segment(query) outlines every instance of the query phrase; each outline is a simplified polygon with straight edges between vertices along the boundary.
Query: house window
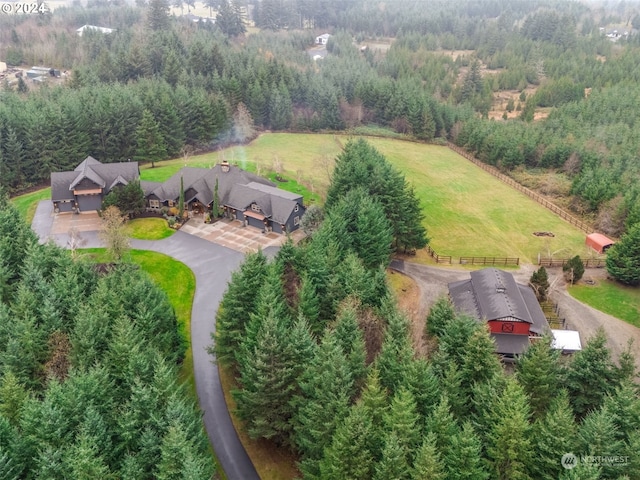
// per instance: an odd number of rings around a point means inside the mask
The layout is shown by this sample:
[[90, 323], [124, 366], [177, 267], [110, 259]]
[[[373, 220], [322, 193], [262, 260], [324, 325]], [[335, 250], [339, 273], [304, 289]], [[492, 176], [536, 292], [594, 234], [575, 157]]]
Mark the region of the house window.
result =
[[253, 203], [251, 206], [251, 210], [255, 212], [261, 212], [261, 210], [259, 206], [257, 204]]
[[155, 208], [155, 209], [159, 208], [159, 200], [149, 200], [149, 204], [150, 208]]
[[300, 222], [300, 218], [299, 216], [295, 216], [293, 220], [293, 222], [294, 226], [298, 226]]
[[298, 212], [299, 210], [299, 206], [297, 203], [294, 208], [294, 212]]

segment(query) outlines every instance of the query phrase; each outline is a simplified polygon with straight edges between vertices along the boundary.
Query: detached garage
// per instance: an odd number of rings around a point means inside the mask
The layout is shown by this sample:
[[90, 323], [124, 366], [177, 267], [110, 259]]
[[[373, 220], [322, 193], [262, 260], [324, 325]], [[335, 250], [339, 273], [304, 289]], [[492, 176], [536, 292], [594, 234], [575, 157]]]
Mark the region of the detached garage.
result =
[[594, 233], [587, 235], [585, 244], [600, 254], [606, 253], [606, 252], [615, 242], [604, 235], [599, 233]]

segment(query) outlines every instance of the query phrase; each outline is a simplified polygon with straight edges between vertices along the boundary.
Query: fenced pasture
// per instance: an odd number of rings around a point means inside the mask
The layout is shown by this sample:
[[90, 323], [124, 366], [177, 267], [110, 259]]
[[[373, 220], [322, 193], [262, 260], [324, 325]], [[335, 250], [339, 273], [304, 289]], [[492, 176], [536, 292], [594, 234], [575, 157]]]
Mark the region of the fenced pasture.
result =
[[[407, 179], [414, 187], [426, 215], [424, 224], [428, 231], [431, 246], [437, 251], [455, 257], [461, 256], [519, 258], [521, 262], [535, 263], [538, 255], [567, 258], [576, 255], [587, 256], [584, 244], [584, 233], [528, 197], [467, 160], [446, 146], [431, 145], [386, 138], [368, 138], [369, 142], [385, 155], [389, 161], [405, 174]], [[245, 146], [234, 146], [219, 151], [155, 164], [170, 167], [174, 172], [186, 164], [194, 166], [211, 166], [224, 159], [262, 175], [269, 171], [277, 171], [311, 193], [322, 197], [326, 192], [336, 157], [349, 137], [345, 135], [316, 134], [267, 133]], [[419, 251], [415, 261], [432, 262], [426, 251]], [[156, 172], [144, 169], [142, 179], [153, 180]], [[537, 237], [532, 234], [541, 231], [552, 232], [554, 237]], [[285, 183], [278, 185], [286, 189], [294, 187]]]

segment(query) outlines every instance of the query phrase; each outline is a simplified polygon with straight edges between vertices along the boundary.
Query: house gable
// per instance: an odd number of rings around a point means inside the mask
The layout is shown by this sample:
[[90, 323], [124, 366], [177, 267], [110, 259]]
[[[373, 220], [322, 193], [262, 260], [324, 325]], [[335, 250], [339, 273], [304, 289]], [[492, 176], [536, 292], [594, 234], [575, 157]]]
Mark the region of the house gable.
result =
[[[100, 209], [102, 198], [113, 188], [126, 184], [139, 178], [139, 171], [137, 162], [104, 164], [89, 156], [78, 165], [73, 171], [63, 172], [55, 172], [51, 173], [52, 200], [55, 204], [59, 202], [74, 202], [82, 211]], [[82, 202], [78, 202], [79, 197], [85, 197]], [[87, 200], [88, 196], [97, 197]]]

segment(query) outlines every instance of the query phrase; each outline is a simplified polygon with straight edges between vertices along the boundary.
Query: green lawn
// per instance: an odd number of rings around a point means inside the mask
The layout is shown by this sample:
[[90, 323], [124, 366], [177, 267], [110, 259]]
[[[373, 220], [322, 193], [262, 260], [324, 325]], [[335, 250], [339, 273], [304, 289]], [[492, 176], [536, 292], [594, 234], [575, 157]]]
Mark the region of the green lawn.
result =
[[[186, 382], [195, 399], [195, 382], [193, 374], [193, 359], [190, 338], [190, 330], [191, 312], [195, 288], [195, 277], [192, 271], [184, 264], [166, 255], [154, 252], [134, 249], [127, 253], [125, 260], [139, 265], [167, 295], [176, 313], [180, 333], [188, 346], [180, 373], [180, 381]], [[82, 249], [82, 252], [89, 254], [98, 262], [107, 261], [106, 250], [102, 248]]]
[[11, 199], [23, 218], [24, 218], [30, 225], [34, 217], [36, 208], [39, 201], [51, 198], [51, 188], [47, 186], [47, 188], [15, 197]]
[[168, 237], [174, 234], [175, 230], [168, 227], [167, 221], [163, 218], [139, 218], [128, 221], [126, 226], [128, 235], [132, 238], [146, 240], [160, 240]]
[[637, 327], [640, 327], [640, 287], [628, 287], [612, 281], [606, 280], [599, 281], [593, 286], [580, 284], [568, 288], [569, 293], [578, 300], [603, 312], [625, 321]]

